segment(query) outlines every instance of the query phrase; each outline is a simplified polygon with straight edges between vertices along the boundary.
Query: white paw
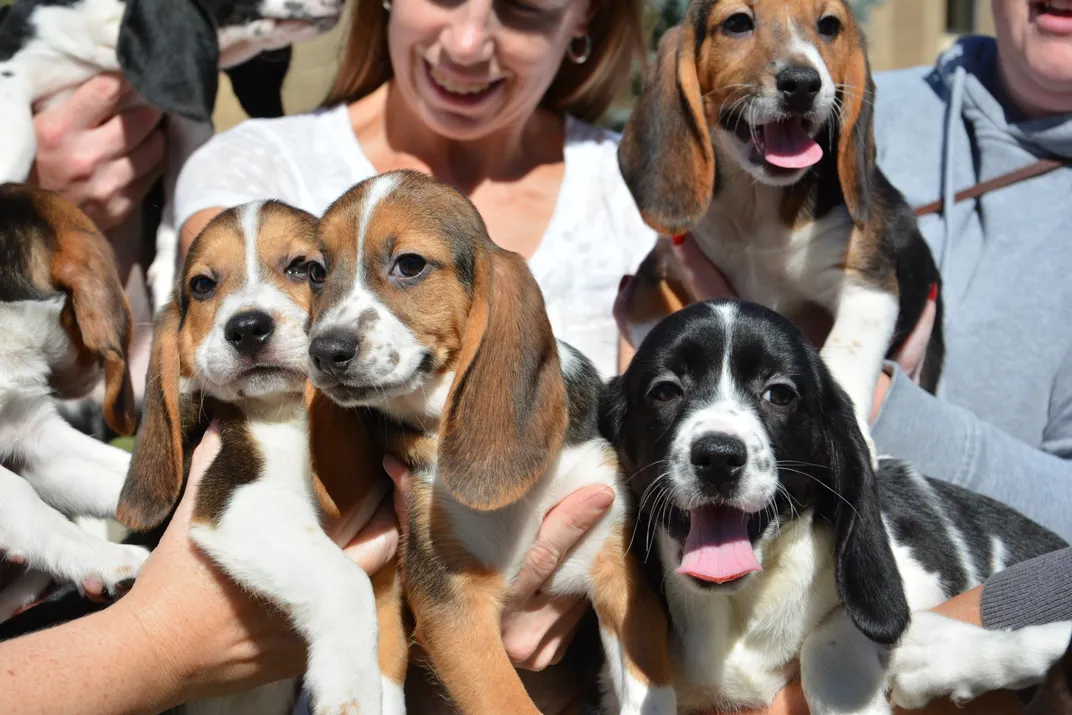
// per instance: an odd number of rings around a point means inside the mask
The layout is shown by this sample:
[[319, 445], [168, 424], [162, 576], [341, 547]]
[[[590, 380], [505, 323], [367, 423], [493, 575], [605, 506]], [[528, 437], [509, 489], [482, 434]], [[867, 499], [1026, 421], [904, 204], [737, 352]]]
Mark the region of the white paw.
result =
[[125, 544], [109, 544], [109, 548], [101, 550], [94, 564], [89, 565], [85, 570], [86, 575], [82, 580], [83, 589], [95, 595], [106, 593], [115, 598], [128, 590], [130, 584], [136, 577], [149, 554], [143, 547]]
[[907, 709], [918, 709], [937, 698], [949, 698], [958, 704], [969, 701], [992, 689], [996, 683], [993, 679], [994, 673], [989, 666], [996, 666], [1001, 657], [1009, 634], [999, 631], [992, 631], [930, 612], [917, 612], [912, 614], [912, 623], [899, 645], [892, 651], [890, 666], [890, 702]]
[[383, 700], [381, 680], [374, 647], [365, 653], [355, 652], [355, 644], [348, 644], [344, 647], [311, 649], [309, 665], [305, 678], [305, 687], [309, 691], [312, 715], [378, 715], [381, 711]]

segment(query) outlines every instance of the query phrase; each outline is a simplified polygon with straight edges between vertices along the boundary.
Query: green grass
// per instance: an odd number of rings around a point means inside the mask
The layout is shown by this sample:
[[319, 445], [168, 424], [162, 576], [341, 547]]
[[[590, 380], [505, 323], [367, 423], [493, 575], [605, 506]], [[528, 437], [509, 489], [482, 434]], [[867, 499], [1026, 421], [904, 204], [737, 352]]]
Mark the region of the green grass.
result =
[[130, 437], [119, 437], [113, 440], [109, 443], [110, 445], [132, 453], [134, 439], [131, 435]]

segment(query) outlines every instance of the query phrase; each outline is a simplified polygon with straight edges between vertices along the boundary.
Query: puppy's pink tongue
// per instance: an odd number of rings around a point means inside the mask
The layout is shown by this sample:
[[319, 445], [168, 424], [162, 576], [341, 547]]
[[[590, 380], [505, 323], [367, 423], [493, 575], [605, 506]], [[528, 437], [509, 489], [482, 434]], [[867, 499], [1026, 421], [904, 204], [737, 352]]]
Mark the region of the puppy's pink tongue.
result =
[[747, 533], [748, 514], [728, 507], [709, 505], [690, 511], [690, 529], [684, 547], [681, 565], [675, 572], [711, 582], [723, 583], [735, 580], [751, 572], [762, 570], [756, 558]]
[[814, 165], [823, 157], [823, 150], [807, 133], [799, 119], [791, 119], [763, 124], [765, 160], [769, 163], [783, 168], [798, 169]]

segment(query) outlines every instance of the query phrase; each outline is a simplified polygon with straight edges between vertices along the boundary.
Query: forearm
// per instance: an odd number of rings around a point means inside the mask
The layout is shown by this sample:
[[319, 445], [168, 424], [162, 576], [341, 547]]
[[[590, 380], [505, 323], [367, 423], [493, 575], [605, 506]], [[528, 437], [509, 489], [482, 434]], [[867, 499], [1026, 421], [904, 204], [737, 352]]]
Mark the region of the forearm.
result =
[[8, 715], [107, 715], [157, 713], [182, 702], [182, 680], [175, 662], [164, 655], [164, 649], [158, 648], [133, 609], [120, 602], [111, 607], [76, 620], [0, 644], [0, 708]]
[[1068, 540], [1072, 540], [1072, 462], [1023, 443], [963, 408], [940, 401], [911, 382], [904, 374], [897, 370], [872, 428], [872, 435], [880, 452], [909, 461], [925, 475], [963, 486], [1005, 503]]
[[983, 587], [980, 605], [980, 618], [985, 627], [993, 629], [1016, 629], [1060, 621], [1072, 621], [1072, 548], [1065, 548], [1012, 566], [992, 576]]

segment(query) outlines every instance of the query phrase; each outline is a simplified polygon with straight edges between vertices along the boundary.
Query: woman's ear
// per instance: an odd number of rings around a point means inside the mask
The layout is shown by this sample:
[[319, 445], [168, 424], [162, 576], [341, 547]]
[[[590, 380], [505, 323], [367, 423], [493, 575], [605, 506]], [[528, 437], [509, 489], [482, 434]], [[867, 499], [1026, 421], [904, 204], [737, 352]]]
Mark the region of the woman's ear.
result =
[[821, 381], [825, 383], [824, 428], [833, 482], [821, 510], [835, 526], [835, 572], [837, 589], [847, 613], [860, 631], [874, 642], [890, 645], [899, 641], [911, 618], [902, 580], [882, 518], [877, 478], [871, 467], [870, 454], [854, 415], [851, 400], [824, 368]]
[[180, 496], [185, 474], [185, 460], [180, 405], [180, 372], [178, 342], [180, 323], [179, 308], [174, 298], [160, 314], [155, 323], [149, 370], [146, 383], [142, 422], [136, 435], [129, 471], [120, 496], [116, 519], [134, 531], [144, 531], [159, 525], [169, 517]]
[[867, 55], [865, 41], [860, 31], [856, 30], [859, 39], [849, 62], [847, 73], [838, 89], [841, 106], [838, 134], [838, 174], [843, 196], [850, 214], [858, 227], [864, 226], [869, 219], [871, 202], [874, 190], [872, 172], [876, 164], [876, 152], [873, 131], [873, 110], [875, 98], [875, 90]]
[[712, 199], [715, 177], [715, 157], [705, 116], [695, 61], [695, 36], [688, 23], [669, 29], [660, 40], [657, 60], [648, 72], [641, 92], [623, 132], [618, 151], [619, 167], [645, 223], [665, 235], [679, 235], [691, 230], [704, 216]]
[[136, 416], [135, 398], [128, 363], [132, 331], [131, 312], [119, 278], [114, 254], [110, 245], [89, 219], [66, 208], [60, 215], [64, 217], [56, 232], [57, 249], [52, 254], [50, 269], [52, 283], [67, 293], [68, 299], [61, 314], [61, 323], [74, 345], [80, 346], [79, 353], [103, 365], [105, 388], [103, 415], [107, 425], [119, 435], [128, 435], [134, 433]]
[[438, 472], [448, 490], [466, 507], [483, 511], [498, 510], [518, 500], [551, 466], [563, 443], [567, 424], [566, 393], [557, 348], [540, 289], [521, 255], [492, 247], [475, 263], [472, 305], [463, 335], [461, 354], [442, 417]]

